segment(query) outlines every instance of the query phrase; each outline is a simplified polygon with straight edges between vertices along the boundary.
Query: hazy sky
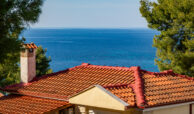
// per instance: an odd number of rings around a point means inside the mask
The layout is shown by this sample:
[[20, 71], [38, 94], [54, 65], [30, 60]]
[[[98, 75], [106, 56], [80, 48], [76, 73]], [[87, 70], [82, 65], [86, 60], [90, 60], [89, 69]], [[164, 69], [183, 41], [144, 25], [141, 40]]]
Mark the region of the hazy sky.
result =
[[145, 20], [141, 15], [139, 11], [139, 9], [140, 5], [139, 0], [45, 0], [42, 10], [42, 14], [40, 15], [39, 22], [31, 26], [36, 28], [43, 27], [56, 28], [60, 27], [65, 28], [146, 28], [147, 24]]

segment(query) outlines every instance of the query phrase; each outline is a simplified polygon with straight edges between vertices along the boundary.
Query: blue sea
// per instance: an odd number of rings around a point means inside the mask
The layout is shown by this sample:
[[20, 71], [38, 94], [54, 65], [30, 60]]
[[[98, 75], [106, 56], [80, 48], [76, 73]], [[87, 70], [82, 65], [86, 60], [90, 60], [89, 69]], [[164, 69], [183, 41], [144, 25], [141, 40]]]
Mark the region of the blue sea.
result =
[[152, 47], [154, 34], [155, 36], [159, 32], [148, 29], [30, 29], [23, 32], [22, 34], [26, 39], [27, 42], [34, 42], [37, 46], [41, 45], [45, 48], [47, 48], [47, 56], [51, 56], [52, 61], [50, 64], [54, 72], [62, 70], [79, 65], [82, 63], [88, 63], [97, 65], [120, 66], [130, 67], [131, 66], [139, 66], [143, 69], [151, 71], [158, 71], [158, 67], [155, 65], [154, 61], [156, 53], [156, 49]]

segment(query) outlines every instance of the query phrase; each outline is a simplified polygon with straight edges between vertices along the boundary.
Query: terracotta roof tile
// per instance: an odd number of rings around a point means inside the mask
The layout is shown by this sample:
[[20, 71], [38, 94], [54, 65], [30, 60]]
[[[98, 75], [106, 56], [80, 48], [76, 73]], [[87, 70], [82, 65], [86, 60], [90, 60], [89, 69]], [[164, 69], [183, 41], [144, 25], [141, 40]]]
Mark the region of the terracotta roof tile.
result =
[[36, 113], [38, 114], [48, 112], [61, 107], [66, 106], [71, 106], [68, 102], [64, 101], [53, 100], [49, 99], [40, 98], [27, 96], [15, 95], [8, 95], [10, 96], [5, 96], [0, 98], [0, 113], [16, 113], [16, 112], [20, 114], [21, 113], [31, 113], [35, 114]]
[[28, 44], [24, 44], [22, 45], [26, 48], [33, 49], [39, 48], [33, 43], [26, 43]]
[[136, 94], [136, 103], [139, 108], [144, 108], [145, 104], [145, 98], [144, 94], [143, 81], [140, 74], [141, 72], [140, 67], [133, 67], [134, 72], [135, 82], [134, 86], [133, 86], [135, 94]]
[[129, 104], [130, 107], [134, 107], [136, 105], [135, 102], [136, 104], [135, 98], [135, 94], [131, 85], [125, 84], [124, 85], [120, 85], [108, 86], [104, 86], [105, 90], [106, 89], [115, 95], [122, 100]]
[[146, 72], [142, 72], [142, 78], [144, 81], [144, 94], [146, 102], [146, 107], [151, 107], [164, 105], [169, 104], [181, 103], [183, 102], [194, 101], [194, 82], [192, 78], [186, 78], [186, 76], [183, 77], [183, 76], [170, 72], [155, 73]]
[[98, 66], [92, 65], [88, 65], [82, 64], [84, 65], [79, 66], [66, 70], [48, 75], [38, 79], [34, 79], [34, 81], [25, 85], [21, 84], [10, 86], [6, 88], [7, 91], [12, 92], [16, 92], [25, 95], [30, 95], [44, 97], [48, 97], [66, 100], [66, 99], [72, 95], [81, 91], [93, 85], [99, 84], [100, 85], [105, 85], [126, 84], [132, 84], [134, 83], [134, 79], [133, 75], [134, 71], [129, 68], [126, 67], [122, 69], [121, 67]]
[[[194, 79], [186, 76], [176, 74], [171, 71], [167, 71], [159, 73], [150, 72], [140, 69], [140, 67], [130, 67], [132, 68], [124, 67], [100, 66], [84, 63], [80, 66], [78, 66], [60, 72], [54, 73], [44, 76], [41, 78], [36, 78], [31, 82], [27, 84], [20, 84], [9, 86], [4, 89], [5, 91], [14, 92], [25, 95], [35, 96], [42, 97], [46, 97], [64, 100], [68, 100], [69, 97], [93, 85], [97, 84], [102, 86], [106, 86], [108, 90], [132, 106], [136, 106], [139, 108], [155, 107], [156, 106], [172, 104], [184, 102], [194, 101]], [[119, 87], [115, 87], [115, 85], [124, 85]]]

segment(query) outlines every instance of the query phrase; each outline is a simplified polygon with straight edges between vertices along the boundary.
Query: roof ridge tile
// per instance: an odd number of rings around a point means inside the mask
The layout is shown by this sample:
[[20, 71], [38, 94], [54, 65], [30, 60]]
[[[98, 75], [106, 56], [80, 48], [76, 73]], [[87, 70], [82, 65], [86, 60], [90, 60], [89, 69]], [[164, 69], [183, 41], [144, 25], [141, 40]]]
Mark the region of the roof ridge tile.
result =
[[[129, 101], [132, 105], [142, 109], [149, 107], [161, 105], [167, 105], [174, 102], [192, 101], [192, 94], [193, 90], [194, 82], [186, 79], [187, 78], [192, 80], [194, 79], [184, 75], [177, 74], [170, 70], [158, 73], [156, 72], [151, 72], [143, 70], [139, 67], [127, 67], [107, 66], [91, 65], [87, 63], [83, 63], [82, 65], [77, 66], [64, 70], [49, 74], [45, 75], [41, 77], [34, 78], [30, 83], [22, 83], [14, 85], [8, 86], [11, 89], [3, 90], [12, 93], [16, 93], [23, 95], [46, 97], [57, 99], [66, 100], [75, 93], [79, 92], [83, 90], [91, 85], [98, 84], [103, 86], [107, 89], [115, 92], [119, 92], [120, 95], [123, 99], [127, 93], [125, 93], [129, 91], [134, 94], [134, 100], [124, 99]], [[175, 95], [176, 98], [172, 99], [168, 98], [169, 94], [173, 90], [180, 93], [180, 95]], [[45, 85], [48, 82], [49, 86]], [[121, 91], [115, 91], [117, 90], [123, 90]], [[182, 93], [181, 90], [185, 90]], [[169, 96], [173, 98], [173, 95]], [[163, 101], [164, 98], [167, 101]], [[164, 91], [166, 94], [163, 95]], [[30, 86], [28, 89], [28, 85]], [[157, 98], [157, 100], [154, 99]], [[132, 95], [127, 95], [130, 96]], [[132, 88], [132, 92], [131, 91]]]
[[174, 71], [170, 69], [171, 70], [166, 70], [162, 72], [153, 72], [144, 70], [140, 70], [147, 73], [151, 75], [156, 75], [154, 76], [158, 75], [156, 76], [165, 75], [173, 75], [184, 78], [189, 80], [193, 80], [194, 82], [194, 77], [190, 77], [186, 75], [181, 75], [177, 73], [174, 73]]
[[107, 66], [103, 65], [105, 66], [101, 65], [94, 65], [87, 63], [83, 63], [79, 66], [75, 66], [78, 67], [87, 67], [100, 68], [114, 69], [117, 70], [129, 70], [130, 71], [134, 69], [130, 69], [133, 67], [127, 67], [113, 66]]
[[141, 70], [139, 66], [135, 67], [132, 67], [130, 68], [134, 70], [135, 84], [132, 86], [136, 95], [136, 103], [139, 108], [145, 108], [145, 103], [146, 105], [145, 99], [143, 85], [143, 81], [140, 75], [140, 70]]

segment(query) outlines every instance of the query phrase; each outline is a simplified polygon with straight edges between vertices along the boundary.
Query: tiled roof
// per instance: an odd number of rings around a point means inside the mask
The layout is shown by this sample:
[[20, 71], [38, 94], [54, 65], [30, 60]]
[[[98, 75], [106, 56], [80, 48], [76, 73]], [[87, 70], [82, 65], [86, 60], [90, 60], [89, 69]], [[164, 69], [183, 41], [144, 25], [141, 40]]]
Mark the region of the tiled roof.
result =
[[138, 67], [121, 67], [101, 66], [86, 64], [87, 63], [59, 72], [47, 75], [40, 78], [35, 79], [31, 82], [24, 85], [22, 84], [9, 86], [4, 90], [11, 92], [16, 92], [20, 94], [27, 95], [54, 98], [64, 100], [68, 100], [69, 97], [93, 85], [97, 84], [103, 86], [108, 90], [124, 101], [130, 104], [130, 106], [136, 106], [140, 108], [154, 107], [156, 106], [165, 105], [184, 102], [194, 101], [194, 79], [186, 76], [179, 75], [174, 73], [170, 71], [159, 73], [155, 73], [142, 70]]
[[132, 107], [135, 106], [135, 101], [136, 103], [135, 98], [135, 93], [133, 92], [133, 88], [129, 85], [127, 84], [123, 84], [125, 85], [121, 85], [107, 86], [103, 87], [115, 95], [119, 98], [127, 103]]
[[39, 48], [33, 43], [26, 43], [28, 44], [24, 44], [22, 45], [26, 48], [33, 49]]
[[105, 86], [105, 88], [127, 103], [131, 106], [137, 105], [140, 108], [147, 108], [165, 105], [181, 103], [192, 101], [194, 101], [194, 79], [186, 76], [173, 73], [171, 70], [159, 73], [150, 72], [143, 70], [139, 69], [139, 67], [133, 67], [134, 71], [135, 83], [133, 84], [125, 84], [119, 85]]
[[62, 107], [66, 105], [67, 106], [71, 106], [68, 102], [55, 100], [40, 98], [27, 96], [15, 95], [10, 95], [8, 96], [0, 97], [0, 113], [7, 113], [11, 114], [18, 113], [29, 113], [38, 114], [52, 111], [53, 110]]
[[93, 85], [99, 84], [100, 85], [109, 85], [120, 84], [124, 83], [125, 84], [129, 84], [134, 83], [133, 71], [129, 68], [113, 67], [106, 67], [91, 65], [86, 65], [82, 64], [84, 65], [79, 66], [63, 71], [55, 73], [45, 76], [44, 77], [40, 79], [36, 79], [32, 82], [25, 85], [27, 86], [20, 85], [16, 85], [5, 88], [9, 91], [14, 92], [16, 92], [25, 95], [31, 95], [35, 96], [48, 97], [67, 100], [67, 98], [74, 94], [79, 92]]
[[142, 79], [144, 82], [144, 92], [145, 100], [146, 102], [145, 107], [151, 107], [163, 105], [168, 104], [173, 104], [191, 101], [194, 101], [194, 82], [193, 78], [187, 78], [189, 77], [179, 75], [174, 73], [170, 71], [169, 72], [157, 73], [153, 73], [145, 71], [145, 72], [141, 71]]

